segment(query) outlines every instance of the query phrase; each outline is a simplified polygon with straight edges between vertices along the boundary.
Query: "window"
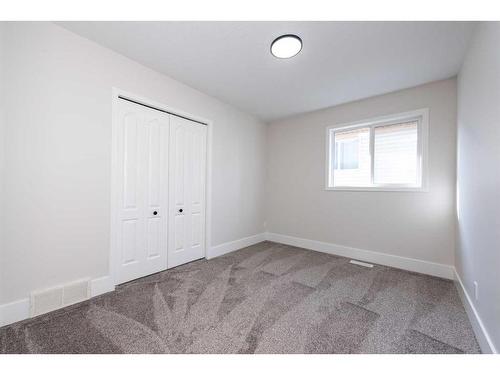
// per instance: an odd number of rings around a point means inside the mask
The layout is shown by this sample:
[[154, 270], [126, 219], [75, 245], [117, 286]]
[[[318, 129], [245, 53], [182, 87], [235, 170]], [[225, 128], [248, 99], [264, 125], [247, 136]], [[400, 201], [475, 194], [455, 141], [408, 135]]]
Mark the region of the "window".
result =
[[425, 191], [427, 187], [427, 173], [426, 169], [428, 126], [428, 109], [400, 114], [339, 126], [327, 128], [327, 190], [392, 190]]

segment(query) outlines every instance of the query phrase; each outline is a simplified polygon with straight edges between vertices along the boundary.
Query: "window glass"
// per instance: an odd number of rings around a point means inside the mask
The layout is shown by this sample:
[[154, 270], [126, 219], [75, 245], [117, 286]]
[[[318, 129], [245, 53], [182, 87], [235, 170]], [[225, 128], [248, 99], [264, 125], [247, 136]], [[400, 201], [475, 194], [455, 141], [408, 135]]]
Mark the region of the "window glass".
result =
[[369, 148], [370, 136], [370, 128], [362, 128], [353, 130], [337, 131], [334, 134], [335, 149], [334, 162], [334, 182], [335, 186], [369, 186], [371, 181], [370, 176], [371, 165]]
[[418, 121], [412, 121], [403, 123], [384, 126], [378, 126], [374, 128], [374, 184], [417, 184], [417, 163], [418, 153], [417, 149], [418, 143]]
[[336, 164], [335, 169], [358, 169], [359, 165], [359, 141], [357, 138], [352, 140], [336, 141]]

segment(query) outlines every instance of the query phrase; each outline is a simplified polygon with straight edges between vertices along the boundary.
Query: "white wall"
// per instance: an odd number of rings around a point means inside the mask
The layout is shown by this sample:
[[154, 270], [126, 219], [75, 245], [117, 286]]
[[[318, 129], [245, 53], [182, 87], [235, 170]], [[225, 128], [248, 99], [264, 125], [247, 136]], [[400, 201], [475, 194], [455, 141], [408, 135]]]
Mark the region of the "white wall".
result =
[[[458, 81], [458, 155], [457, 172], [459, 196], [458, 243], [456, 254], [456, 269], [484, 325], [493, 345], [499, 350], [500, 346], [500, 284], [497, 277], [500, 269], [500, 48], [500, 22], [491, 23], [483, 22], [479, 26], [467, 53]], [[474, 280], [479, 283], [479, 300], [474, 300]]]
[[2, 267], [3, 261], [2, 257], [3, 241], [3, 208], [2, 210], [4, 196], [3, 192], [4, 180], [4, 142], [5, 114], [4, 105], [5, 107], [4, 96], [5, 83], [4, 80], [4, 62], [5, 58], [4, 35], [5, 26], [4, 23], [0, 22], [0, 297], [2, 294], [2, 290], [4, 289], [4, 285], [2, 282]]
[[111, 90], [113, 86], [214, 121], [213, 156], [212, 244], [216, 245], [263, 232], [263, 211], [265, 167], [265, 147], [266, 125], [234, 108], [87, 40], [51, 23], [8, 23], [6, 27], [6, 88], [9, 92], [4, 104], [8, 108], [4, 203], [2, 209], [7, 219], [4, 224], [5, 236], [0, 254], [5, 266], [1, 271], [2, 294], [0, 304], [27, 297], [30, 290], [43, 288], [84, 277], [96, 277], [108, 274], [110, 216]]
[[[346, 104], [272, 123], [268, 129], [268, 157], [267, 228], [270, 232], [417, 259], [430, 262], [454, 265], [455, 208], [456, 116], [456, 79], [450, 79]], [[395, 113], [414, 110], [421, 108], [430, 108], [429, 171], [430, 191], [426, 193], [408, 192], [357, 192], [325, 191], [325, 127]]]

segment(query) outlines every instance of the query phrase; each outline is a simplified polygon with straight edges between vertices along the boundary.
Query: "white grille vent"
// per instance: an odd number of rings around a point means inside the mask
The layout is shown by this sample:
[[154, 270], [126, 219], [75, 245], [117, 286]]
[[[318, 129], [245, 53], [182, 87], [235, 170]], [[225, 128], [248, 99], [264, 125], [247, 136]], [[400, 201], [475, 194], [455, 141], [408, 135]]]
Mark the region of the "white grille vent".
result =
[[30, 313], [32, 317], [46, 313], [73, 304], [86, 300], [90, 297], [90, 283], [88, 279], [77, 281], [67, 284], [40, 291], [32, 292], [30, 300]]
[[90, 285], [89, 280], [80, 280], [70, 284], [66, 284], [63, 288], [63, 305], [65, 306], [80, 302], [85, 300], [89, 298], [90, 292]]
[[52, 288], [43, 291], [35, 292], [31, 294], [30, 312], [32, 317], [46, 313], [62, 307], [63, 293], [62, 288]]

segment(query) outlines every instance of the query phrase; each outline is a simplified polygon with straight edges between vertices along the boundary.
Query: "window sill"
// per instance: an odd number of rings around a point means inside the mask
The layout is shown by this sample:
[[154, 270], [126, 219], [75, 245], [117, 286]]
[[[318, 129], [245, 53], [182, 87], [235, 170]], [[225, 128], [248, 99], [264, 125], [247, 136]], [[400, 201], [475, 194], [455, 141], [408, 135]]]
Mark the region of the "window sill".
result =
[[428, 193], [430, 189], [423, 187], [393, 187], [395, 188], [387, 187], [326, 187], [325, 190], [328, 191], [361, 192], [413, 192]]

